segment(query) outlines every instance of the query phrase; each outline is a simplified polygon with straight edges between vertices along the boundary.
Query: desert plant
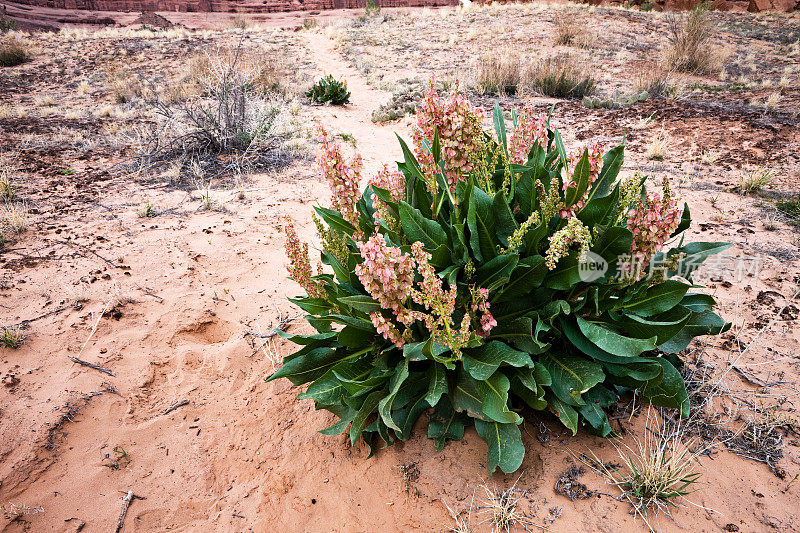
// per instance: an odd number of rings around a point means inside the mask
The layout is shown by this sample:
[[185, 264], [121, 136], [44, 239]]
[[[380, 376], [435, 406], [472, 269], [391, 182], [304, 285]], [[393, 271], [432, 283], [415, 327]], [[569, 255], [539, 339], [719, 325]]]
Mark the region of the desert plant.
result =
[[3, 13], [0, 13], [0, 33], [5, 33], [17, 29], [17, 24], [15, 20], [11, 19], [5, 17]]
[[392, 97], [387, 103], [380, 106], [372, 112], [372, 121], [378, 123], [392, 121], [407, 115], [413, 113], [423, 98], [424, 88], [423, 84], [410, 81], [401, 85], [398, 89], [393, 92]]
[[15, 37], [9, 37], [0, 40], [0, 67], [11, 67], [19, 65], [30, 60], [30, 56], [27, 49], [21, 41]]
[[12, 202], [16, 197], [17, 186], [10, 176], [7, 170], [3, 170], [0, 174], [0, 201], [5, 202]]
[[480, 94], [515, 95], [521, 82], [520, 56], [511, 50], [489, 51], [477, 59], [475, 66], [474, 84], [476, 92]]
[[528, 75], [527, 83], [535, 90], [547, 96], [563, 98], [582, 98], [593, 93], [596, 83], [593, 77], [573, 56], [564, 55], [541, 59], [533, 68]]
[[154, 108], [159, 121], [143, 136], [138, 156], [135, 160], [137, 171], [163, 170], [167, 168], [177, 170], [178, 178], [198, 167], [240, 174], [247, 168], [254, 166], [277, 166], [287, 159], [282, 145], [292, 134], [285, 129], [283, 118], [286, 105], [282, 97], [274, 95], [266, 98], [263, 87], [258, 81], [263, 73], [262, 66], [243, 60], [244, 53], [241, 44], [235, 51], [207, 55], [205, 61], [197, 61], [191, 69], [189, 79], [193, 88], [165, 100], [160, 96], [164, 91], [155, 85], [147, 93], [146, 103]]
[[0, 233], [21, 234], [25, 232], [28, 226], [28, 210], [26, 202], [7, 202], [0, 205]]
[[658, 191], [648, 190], [641, 174], [618, 180], [624, 145], [604, 151], [597, 142], [568, 153], [557, 130], [530, 106], [512, 115], [514, 128], [508, 133], [499, 105], [494, 105], [494, 133], [483, 130], [483, 114], [458, 92], [439, 98], [431, 82], [413, 128], [414, 149], [400, 139], [404, 159], [394, 173], [385, 168], [361, 193], [360, 156], [348, 161], [322, 128], [319, 164], [332, 190], [331, 208], [318, 207], [321, 261], [330, 269], [313, 274], [307, 245], [300, 241], [290, 221], [285, 226], [289, 274], [308, 294], [291, 300], [306, 312], [314, 334], [281, 335], [300, 346], [267, 381], [285, 377], [296, 385], [311, 383], [300, 396], [337, 415], [340, 421], [321, 432], [329, 436], [348, 430], [352, 444], [362, 437], [369, 446], [378, 437], [388, 445], [408, 438], [418, 417], [430, 408], [428, 435], [440, 450], [448, 439], [460, 439], [470, 423], [488, 444], [488, 470], [515, 471], [525, 455], [519, 426], [523, 421], [524, 407], [551, 411], [574, 435], [581, 425], [600, 436], [612, 433], [604, 410], [626, 392], [635, 392], [641, 401], [674, 408], [687, 416], [689, 404], [678, 357], [695, 336], [724, 332], [730, 327], [712, 311], [715, 301], [708, 295], [690, 292], [692, 272], [710, 255], [728, 248], [730, 244], [672, 242], [668, 252], [661, 247], [690, 227], [688, 204], [681, 211], [665, 180]]
[[11, 349], [18, 349], [23, 345], [24, 337], [19, 327], [2, 327], [0, 330], [0, 346], [2, 346]]
[[671, 139], [668, 133], [663, 129], [653, 135], [647, 146], [646, 153], [649, 160], [659, 161], [663, 161], [671, 146]]
[[306, 96], [310, 98], [312, 102], [319, 104], [343, 105], [349, 103], [350, 97], [350, 93], [347, 89], [347, 85], [346, 81], [338, 81], [330, 74], [325, 76], [313, 84], [310, 89], [306, 92]]
[[649, 95], [645, 90], [640, 93], [636, 92], [626, 95], [619, 92], [615, 92], [609, 96], [605, 97], [589, 96], [584, 97], [582, 101], [582, 106], [591, 109], [617, 109], [625, 107], [630, 107], [638, 102], [647, 100]]
[[578, 21], [575, 17], [575, 13], [569, 12], [559, 12], [554, 17], [554, 26], [555, 24], [554, 38], [555, 44], [565, 46], [574, 46], [582, 48], [590, 48], [594, 42], [593, 36], [588, 30], [585, 22]]
[[379, 15], [381, 10], [380, 6], [375, 4], [374, 0], [368, 0], [365, 6], [365, 15], [369, 17]]
[[672, 13], [668, 19], [669, 44], [662, 52], [664, 61], [668, 69], [680, 72], [692, 72], [709, 73], [720, 70], [720, 52], [710, 44], [715, 31], [715, 26], [709, 15], [709, 4], [701, 1], [685, 18]]
[[770, 169], [762, 167], [755, 167], [748, 170], [742, 169], [740, 172], [740, 180], [737, 189], [741, 192], [748, 194], [759, 191], [772, 183], [774, 176], [774, 172]]
[[679, 502], [695, 490], [700, 474], [692, 469], [695, 459], [703, 452], [707, 451], [706, 447], [700, 446], [700, 453], [681, 441], [681, 431], [666, 432], [652, 430], [647, 428], [643, 439], [635, 437], [635, 448], [622, 443], [615, 445], [623, 465], [617, 466], [613, 461], [606, 464], [599, 461], [589, 461], [590, 465], [606, 478], [607, 482], [619, 488], [623, 496], [646, 521], [648, 511], [667, 510], [671, 507], [677, 506]]

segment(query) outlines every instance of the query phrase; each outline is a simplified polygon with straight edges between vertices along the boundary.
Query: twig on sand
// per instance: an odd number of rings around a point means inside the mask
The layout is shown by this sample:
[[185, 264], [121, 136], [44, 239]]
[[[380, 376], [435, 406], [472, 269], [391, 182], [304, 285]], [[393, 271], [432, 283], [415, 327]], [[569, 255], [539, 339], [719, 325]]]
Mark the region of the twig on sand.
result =
[[76, 533], [78, 533], [82, 531], [85, 526], [86, 522], [78, 518], [73, 517], [73, 518], [66, 519], [63, 521], [68, 522], [75, 521], [79, 522], [77, 526]]
[[138, 283], [134, 282], [134, 285], [147, 295], [152, 297], [156, 299], [159, 303], [163, 303], [165, 299], [153, 293], [149, 288], [140, 286]]
[[117, 524], [114, 533], [119, 533], [123, 529], [124, 525], [125, 518], [129, 507], [134, 499], [139, 499], [143, 500], [147, 498], [145, 498], [134, 494], [133, 490], [129, 490], [126, 495], [123, 499], [123, 506], [119, 516]]
[[272, 330], [265, 334], [260, 332], [260, 326], [258, 332], [250, 330], [245, 330], [245, 336], [249, 335], [256, 338], [265, 340], [256, 348], [254, 350], [249, 357], [252, 357], [269, 345], [271, 339], [280, 331], [286, 331], [291, 324], [299, 315], [284, 315], [276, 306], [276, 310], [278, 313], [278, 323]]
[[64, 306], [48, 312], [33, 318], [20, 321], [19, 323], [12, 325], [8, 327], [17, 327], [22, 326], [41, 319], [47, 317], [65, 310], [73, 306]]
[[191, 402], [187, 399], [183, 399], [174, 403], [163, 412], [162, 415], [166, 415], [170, 413], [178, 408], [188, 404]]
[[88, 362], [84, 360], [72, 356], [68, 356], [69, 359], [75, 363], [84, 366], [97, 370], [113, 377], [115, 375], [114, 371], [96, 364]]
[[87, 246], [74, 242], [63, 240], [55, 240], [54, 242], [70, 246], [74, 246], [79, 248], [95, 256], [100, 259], [113, 268], [125, 269], [127, 268], [123, 265], [116, 264], [102, 256]]

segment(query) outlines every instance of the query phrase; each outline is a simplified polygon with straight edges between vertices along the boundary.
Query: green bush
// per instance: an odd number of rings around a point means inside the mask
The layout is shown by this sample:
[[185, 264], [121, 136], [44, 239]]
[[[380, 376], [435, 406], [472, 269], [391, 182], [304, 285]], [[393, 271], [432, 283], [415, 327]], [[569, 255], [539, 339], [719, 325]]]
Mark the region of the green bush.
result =
[[332, 188], [333, 208], [315, 207], [325, 270], [313, 276], [307, 245], [299, 241], [290, 222], [285, 225], [290, 274], [309, 294], [290, 300], [306, 312], [314, 335], [280, 333], [299, 347], [267, 381], [285, 377], [295, 385], [310, 384], [300, 396], [335, 414], [339, 420], [321, 433], [332, 436], [348, 430], [352, 444], [362, 437], [368, 445], [408, 439], [417, 419], [427, 411], [427, 433], [440, 451], [448, 439], [460, 439], [471, 423], [488, 446], [488, 470], [518, 470], [525, 454], [519, 426], [531, 410], [550, 410], [574, 435], [580, 426], [603, 437], [613, 433], [604, 410], [625, 394], [688, 415], [689, 403], [678, 356], [696, 336], [722, 333], [731, 326], [713, 312], [714, 298], [691, 290], [692, 272], [709, 256], [727, 248], [730, 244], [674, 242], [691, 223], [687, 204], [680, 211], [665, 181], [661, 193], [648, 192], [642, 175], [618, 180], [625, 146], [619, 145], [603, 154], [596, 142], [570, 155], [549, 119], [527, 108], [512, 117], [516, 128], [508, 133], [498, 104], [494, 111], [495, 133], [482, 130], [482, 114], [457, 93], [444, 103], [430, 87], [417, 114], [413, 149], [400, 139], [404, 157], [395, 174], [386, 170], [360, 193], [360, 157], [349, 164], [322, 130], [320, 165]]
[[336, 80], [332, 75], [327, 75], [312, 85], [312, 87], [306, 92], [306, 96], [310, 98], [313, 102], [320, 104], [329, 103], [333, 105], [343, 105], [349, 103], [350, 93], [347, 89], [347, 83]]

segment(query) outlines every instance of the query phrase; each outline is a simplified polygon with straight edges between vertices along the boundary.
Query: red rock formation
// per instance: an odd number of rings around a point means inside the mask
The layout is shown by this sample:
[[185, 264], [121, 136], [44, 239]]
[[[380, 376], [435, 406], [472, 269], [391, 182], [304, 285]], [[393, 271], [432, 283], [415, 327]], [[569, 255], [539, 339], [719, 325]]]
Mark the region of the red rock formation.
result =
[[[250, 13], [262, 13], [350, 8], [364, 8], [368, 0], [15, 0], [16, 3], [45, 7], [77, 10], [127, 12], [138, 11], [211, 12]], [[375, 2], [383, 7], [410, 7], [456, 5], [459, 0], [380, 0]]]
[[800, 0], [750, 0], [748, 8], [748, 11], [753, 12], [773, 11], [790, 12], [800, 9]]

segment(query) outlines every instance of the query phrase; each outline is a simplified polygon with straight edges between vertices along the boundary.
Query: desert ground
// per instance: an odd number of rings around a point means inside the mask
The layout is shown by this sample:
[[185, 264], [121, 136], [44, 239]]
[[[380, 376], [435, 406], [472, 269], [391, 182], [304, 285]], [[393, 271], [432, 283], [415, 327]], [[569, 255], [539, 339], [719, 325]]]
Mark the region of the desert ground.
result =
[[[665, 94], [607, 108], [587, 100], [549, 97], [527, 88], [498, 97], [476, 89], [477, 61], [485, 54], [515, 54], [523, 64], [563, 53], [577, 59], [596, 78], [598, 101], [612, 102], [639, 91], [669, 45], [669, 13], [573, 4], [511, 4], [462, 8], [384, 10], [376, 15], [332, 12], [314, 17], [206, 15], [160, 14], [180, 26], [161, 28], [125, 18], [123, 27], [68, 27], [58, 32], [2, 34], [23, 42], [31, 60], [0, 70], [0, 176], [7, 175], [16, 193], [1, 205], [0, 322], [5, 334], [22, 336], [20, 347], [0, 346], [0, 531], [113, 531], [130, 490], [123, 531], [439, 531], [494, 530], [489, 494], [506, 493], [524, 517], [512, 531], [797, 531], [800, 527], [800, 435], [798, 431], [800, 244], [800, 18], [796, 15], [710, 12], [717, 67], [707, 74], [665, 74]], [[409, 139], [411, 116], [385, 120], [386, 110], [411, 101], [431, 75], [449, 88], [457, 81], [475, 103], [489, 109], [496, 97], [506, 111], [530, 102], [551, 114], [569, 147], [591, 138], [612, 146], [627, 140], [623, 176], [637, 172], [668, 178], [693, 211], [692, 237], [735, 243], [720, 262], [703, 268], [701, 280], [733, 327], [724, 335], [699, 339], [683, 354], [693, 406], [692, 422], [679, 429], [699, 454], [693, 466], [701, 481], [677, 506], [642, 516], [585, 460], [621, 461], [617, 450], [652, 435], [659, 412], [626, 400], [613, 407], [612, 425], [621, 441], [570, 433], [548, 413], [533, 414], [522, 427], [527, 456], [517, 474], [486, 474], [486, 446], [473, 430], [438, 453], [423, 431], [368, 458], [365, 446], [317, 433], [335, 420], [285, 381], [263, 382], [294, 347], [269, 332], [278, 326], [292, 332], [312, 332], [288, 298], [302, 291], [286, 274], [281, 218], [291, 214], [303, 239], [317, 243], [311, 205], [328, 203], [330, 192], [315, 163], [314, 124], [323, 123], [348, 151], [363, 155], [365, 179], [402, 157], [395, 133]], [[176, 87], [192, 91], [193, 68], [232, 50], [269, 71], [277, 137], [267, 160], [172, 163], [153, 154], [150, 133], [164, 122], [154, 101], [181, 101]], [[346, 106], [313, 106], [303, 91], [324, 73], [346, 80], [352, 95]], [[565, 15], [580, 26], [571, 45], [556, 44], [554, 36]]]

